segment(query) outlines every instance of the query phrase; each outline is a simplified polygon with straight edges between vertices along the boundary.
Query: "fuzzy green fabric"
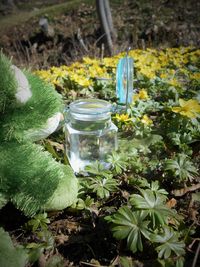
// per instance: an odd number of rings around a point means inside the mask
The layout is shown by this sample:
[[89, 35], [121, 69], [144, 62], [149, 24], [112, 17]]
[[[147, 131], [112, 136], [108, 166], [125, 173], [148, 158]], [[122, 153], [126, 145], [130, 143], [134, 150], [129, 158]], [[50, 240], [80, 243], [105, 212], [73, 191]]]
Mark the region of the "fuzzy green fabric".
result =
[[[12, 71], [10, 69], [11, 63], [0, 51], [0, 63], [1, 61], [0, 68], [0, 114], [2, 114], [6, 112], [8, 113], [13, 107], [17, 105], [17, 102], [15, 97], [16, 89], [17, 84], [14, 76], [13, 75]], [[1, 119], [1, 115], [0, 117]]]
[[21, 246], [17, 246], [13, 244], [12, 240], [8, 232], [5, 232], [1, 227], [0, 230], [0, 266], [3, 267], [24, 267], [28, 261], [28, 254], [26, 250], [26, 249]]
[[54, 115], [56, 112], [60, 112], [63, 108], [62, 103], [61, 96], [49, 85], [36, 76], [26, 73], [29, 82], [31, 86], [32, 96], [24, 105], [16, 105], [14, 112], [7, 113], [6, 116], [1, 117], [0, 125], [0, 129], [2, 129], [0, 133], [0, 139], [8, 141], [9, 140], [16, 139], [19, 141], [30, 139], [26, 131], [31, 130], [37, 130], [45, 126], [47, 119]]
[[[68, 166], [62, 165], [54, 160], [48, 152], [44, 151], [41, 146], [29, 142], [22, 144], [15, 142], [4, 142], [0, 147], [0, 191], [3, 191], [5, 195], [9, 197], [26, 215], [31, 216], [35, 214], [35, 212], [44, 207], [48, 200], [50, 201], [55, 191], [57, 190], [57, 198], [59, 193], [60, 188], [64, 188], [66, 194], [60, 200], [59, 206], [67, 205], [66, 206], [71, 205], [76, 197], [77, 189], [77, 182], [70, 167]], [[48, 210], [48, 205], [45, 206]], [[54, 209], [55, 207], [49, 206]]]
[[29, 131], [36, 133], [45, 127], [47, 120], [63, 109], [61, 96], [49, 85], [37, 77], [25, 72], [27, 78], [32, 92], [31, 98], [24, 104], [16, 100], [15, 96], [18, 85], [11, 68], [11, 62], [0, 53], [0, 151], [0, 209], [8, 201], [12, 201], [16, 206], [28, 216], [32, 216], [40, 210], [61, 210], [71, 205], [77, 199], [78, 185], [77, 179], [70, 166], [67, 166], [55, 161], [52, 157], [42, 146], [33, 143], [33, 138], [29, 133]]

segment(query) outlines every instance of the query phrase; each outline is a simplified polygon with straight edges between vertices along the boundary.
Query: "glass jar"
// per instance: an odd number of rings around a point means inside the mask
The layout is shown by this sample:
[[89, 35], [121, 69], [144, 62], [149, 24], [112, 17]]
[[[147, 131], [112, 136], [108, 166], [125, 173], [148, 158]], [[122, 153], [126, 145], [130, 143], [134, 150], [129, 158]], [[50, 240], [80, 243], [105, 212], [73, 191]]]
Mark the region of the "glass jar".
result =
[[73, 102], [69, 105], [69, 109], [67, 115], [67, 119], [65, 125], [65, 147], [67, 156], [71, 165], [75, 173], [84, 172], [86, 166], [93, 164], [96, 160], [103, 164], [106, 169], [110, 166], [106, 161], [108, 155], [110, 155], [113, 151], [117, 149], [117, 127], [112, 123], [111, 118], [111, 104], [107, 101], [95, 99], [82, 99]]

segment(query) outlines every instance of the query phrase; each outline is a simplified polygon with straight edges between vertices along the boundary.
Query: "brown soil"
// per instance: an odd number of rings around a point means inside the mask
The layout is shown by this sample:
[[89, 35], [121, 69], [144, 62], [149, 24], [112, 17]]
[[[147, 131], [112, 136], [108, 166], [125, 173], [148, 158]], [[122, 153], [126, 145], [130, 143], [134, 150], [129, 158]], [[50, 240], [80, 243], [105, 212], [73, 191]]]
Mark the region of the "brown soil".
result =
[[[103, 40], [98, 19], [95, 8], [95, 1], [66, 1], [62, 0], [58, 1], [53, 0], [49, 1], [22, 1], [15, 1], [19, 4], [11, 12], [0, 5], [0, 9], [2, 16], [0, 20], [0, 35], [1, 33], [0, 45], [7, 54], [13, 57], [14, 62], [19, 65], [34, 68], [47, 68], [53, 65], [69, 64], [73, 61], [79, 60], [84, 56], [93, 56], [98, 57], [102, 55], [109, 55], [106, 48], [102, 52], [102, 44]], [[118, 36], [114, 46], [114, 53], [126, 50], [129, 46], [133, 48], [159, 47], [200, 46], [200, 2], [195, 0], [178, 1], [166, 0], [149, 0], [134, 1], [128, 0], [122, 1], [112, 0], [110, 1], [114, 24], [117, 31]], [[39, 25], [39, 21], [41, 17], [46, 17], [49, 22], [49, 29], [46, 34]]]

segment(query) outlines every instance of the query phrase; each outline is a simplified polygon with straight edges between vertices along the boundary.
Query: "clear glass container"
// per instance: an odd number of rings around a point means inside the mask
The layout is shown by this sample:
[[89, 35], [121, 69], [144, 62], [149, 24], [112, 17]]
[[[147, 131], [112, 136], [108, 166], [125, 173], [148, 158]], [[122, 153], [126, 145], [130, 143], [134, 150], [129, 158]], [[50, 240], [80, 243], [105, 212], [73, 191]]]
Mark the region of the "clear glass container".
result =
[[96, 160], [103, 164], [106, 169], [110, 166], [106, 161], [107, 156], [117, 149], [117, 127], [112, 123], [111, 118], [111, 104], [107, 101], [95, 99], [82, 99], [73, 102], [69, 105], [69, 109], [67, 113], [67, 119], [65, 125], [65, 147], [67, 156], [71, 165], [75, 173], [84, 172], [86, 166], [93, 164]]

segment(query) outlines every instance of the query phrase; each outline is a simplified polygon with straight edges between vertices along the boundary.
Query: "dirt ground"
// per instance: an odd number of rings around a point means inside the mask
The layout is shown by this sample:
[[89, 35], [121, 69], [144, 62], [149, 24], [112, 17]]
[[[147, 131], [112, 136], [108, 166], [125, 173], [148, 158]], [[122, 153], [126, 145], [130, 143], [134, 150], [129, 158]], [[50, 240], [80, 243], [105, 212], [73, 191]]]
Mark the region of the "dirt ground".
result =
[[[15, 63], [21, 66], [29, 67], [33, 69], [42, 68], [47, 68], [54, 65], [69, 64], [74, 61], [79, 60], [84, 56], [93, 56], [98, 57], [102, 55], [109, 55], [106, 48], [104, 50], [102, 44], [103, 40], [99, 21], [96, 12], [95, 5], [95, 1], [63, 1], [65, 0], [37, 1], [22, 0], [16, 1], [16, 5], [12, 8], [6, 8], [5, 5], [0, 4], [0, 31], [1, 37], [0, 42], [0, 46], [8, 55], [12, 56]], [[114, 54], [125, 50], [129, 47], [146, 49], [148, 47], [153, 47], [160, 48], [165, 47], [194, 46], [198, 47], [200, 44], [200, 2], [195, 0], [180, 0], [176, 1], [170, 0], [145, 0], [137, 1], [126, 0], [122, 1], [116, 0], [111, 0], [110, 2], [114, 25], [117, 32], [117, 39], [114, 45]], [[48, 21], [48, 29], [46, 32], [41, 25], [41, 18], [46, 18]]]

